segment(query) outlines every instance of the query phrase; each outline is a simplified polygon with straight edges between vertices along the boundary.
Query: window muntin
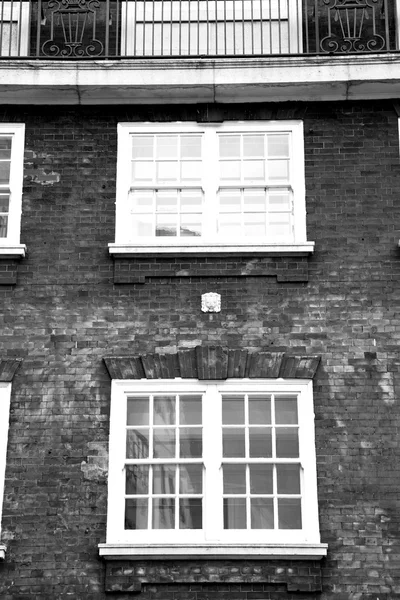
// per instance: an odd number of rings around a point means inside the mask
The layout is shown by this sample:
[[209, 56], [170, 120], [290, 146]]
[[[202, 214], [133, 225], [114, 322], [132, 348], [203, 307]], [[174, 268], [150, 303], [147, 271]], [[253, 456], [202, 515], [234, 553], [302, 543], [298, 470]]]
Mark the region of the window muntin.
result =
[[21, 205], [22, 195], [23, 163], [24, 124], [0, 124], [0, 245], [15, 244], [19, 244], [20, 236]]
[[116, 243], [147, 245], [213, 244], [234, 242], [239, 245], [257, 242], [263, 244], [292, 244], [306, 242], [305, 225], [303, 122], [297, 121], [265, 122], [230, 122], [204, 125], [192, 123], [119, 124], [119, 149], [118, 158]]
[[200, 543], [221, 541], [221, 543], [260, 542], [260, 529], [265, 543], [319, 542], [311, 381], [297, 381], [266, 384], [251, 380], [236, 382], [215, 383], [181, 380], [157, 381], [113, 382], [114, 391], [111, 410], [109, 495], [107, 543]]

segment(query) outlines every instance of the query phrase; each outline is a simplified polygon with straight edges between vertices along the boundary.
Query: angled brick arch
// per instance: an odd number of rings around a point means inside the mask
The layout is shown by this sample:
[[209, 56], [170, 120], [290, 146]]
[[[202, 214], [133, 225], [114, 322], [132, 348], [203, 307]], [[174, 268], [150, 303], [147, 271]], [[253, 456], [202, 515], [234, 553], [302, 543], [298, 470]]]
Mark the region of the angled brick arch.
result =
[[15, 374], [17, 370], [21, 364], [23, 360], [22, 358], [8, 359], [0, 359], [0, 382], [3, 382], [7, 383], [12, 381]]
[[228, 378], [275, 378], [282, 377], [286, 378], [311, 379], [315, 376], [321, 357], [317, 355], [294, 355], [281, 352], [268, 352], [262, 351], [252, 353], [242, 349], [230, 349], [220, 346], [198, 346], [193, 349], [184, 349], [172, 354], [162, 354], [158, 353], [136, 356], [104, 357], [105, 364], [112, 379], [158, 379], [193, 378], [201, 380], [224, 380]]

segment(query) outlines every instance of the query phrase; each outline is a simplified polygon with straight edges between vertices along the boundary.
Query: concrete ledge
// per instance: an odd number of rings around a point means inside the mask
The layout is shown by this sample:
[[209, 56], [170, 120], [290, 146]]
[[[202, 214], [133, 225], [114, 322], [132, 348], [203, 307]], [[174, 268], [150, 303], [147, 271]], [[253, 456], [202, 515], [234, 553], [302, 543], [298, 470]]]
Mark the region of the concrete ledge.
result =
[[370, 54], [313, 56], [295, 55], [279, 57], [246, 57], [184, 58], [97, 60], [54, 60], [8, 59], [0, 60], [0, 104], [50, 104], [59, 105], [134, 104], [221, 103], [307, 101], [353, 100], [400, 98], [400, 53]]
[[284, 559], [299, 560], [304, 559], [319, 560], [327, 555], [328, 544], [243, 544], [237, 545], [215, 544], [198, 544], [194, 545], [182, 544], [173, 545], [169, 544], [99, 544], [99, 555], [108, 560], [115, 560], [128, 559], [132, 560], [153, 559], [163, 560], [168, 559], [202, 558], [215, 559], [223, 558], [228, 559]]
[[14, 245], [0, 245], [0, 258], [12, 258], [25, 257], [27, 249], [26, 245], [22, 244], [18, 244]]
[[277, 255], [287, 255], [304, 256], [314, 253], [315, 242], [306, 242], [297, 244], [239, 244], [235, 245], [227, 244], [212, 244], [208, 245], [202, 244], [178, 244], [164, 246], [156, 245], [124, 244], [120, 244], [112, 243], [108, 244], [110, 255], [117, 257], [142, 256], [140, 257], [160, 255], [164, 257], [182, 255], [189, 256], [212, 255], [222, 256], [232, 254], [240, 255], [247, 254], [260, 256]]

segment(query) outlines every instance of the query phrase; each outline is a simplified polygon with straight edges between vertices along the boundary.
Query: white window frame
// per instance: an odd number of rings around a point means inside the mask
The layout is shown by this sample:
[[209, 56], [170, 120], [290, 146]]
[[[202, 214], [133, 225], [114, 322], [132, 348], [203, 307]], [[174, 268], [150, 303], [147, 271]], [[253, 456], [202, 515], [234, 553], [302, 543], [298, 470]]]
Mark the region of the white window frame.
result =
[[11, 389], [11, 383], [0, 382], [0, 559], [5, 559], [6, 547], [1, 541], [3, 500], [5, 479], [6, 461], [9, 424]]
[[[115, 243], [108, 244], [110, 255], [139, 254], [158, 254], [171, 255], [178, 253], [194, 255], [221, 252], [225, 254], [235, 253], [268, 254], [309, 254], [313, 252], [314, 242], [307, 242], [306, 228], [305, 181], [304, 145], [303, 123], [300, 119], [288, 121], [241, 121], [201, 124], [194, 122], [164, 123], [118, 123], [117, 181], [116, 202], [116, 232]], [[218, 170], [218, 150], [217, 137], [219, 133], [244, 133], [242, 132], [257, 133], [291, 132], [290, 163], [290, 186], [293, 196], [293, 212], [294, 234], [291, 240], [276, 242], [267, 242], [261, 238], [252, 238], [233, 239], [225, 237], [218, 238], [216, 231], [216, 217], [217, 195], [219, 187]], [[131, 229], [131, 220], [128, 196], [131, 185], [131, 140], [133, 135], [146, 133], [158, 134], [175, 133], [193, 133], [202, 135], [202, 161], [204, 177], [201, 184], [204, 200], [204, 229], [202, 237], [158, 237], [133, 239]], [[250, 185], [244, 187], [264, 187], [264, 184]], [[282, 182], [277, 182], [276, 187], [285, 187]], [[243, 183], [232, 187], [243, 187]], [[151, 189], [158, 189], [154, 184]]]
[[8, 225], [7, 236], [0, 239], [0, 256], [25, 256], [26, 250], [26, 246], [20, 243], [23, 179], [24, 146], [25, 130], [25, 124], [19, 123], [6, 124], [2, 123], [0, 126], [0, 137], [9, 136], [12, 138], [11, 154], [10, 179], [9, 186], [4, 186], [0, 185], [0, 191], [8, 191], [10, 194], [10, 201], [8, 217]]
[[[320, 558], [326, 554], [326, 545], [320, 543], [317, 494], [312, 380], [253, 380], [247, 379], [229, 380], [222, 382], [174, 379], [164, 380], [113, 380], [111, 395], [108, 492], [107, 529], [106, 543], [99, 545], [101, 556], [150, 556], [154, 557], [198, 555], [215, 556], [237, 556], [243, 554], [260, 558], [267, 555], [274, 557], [298, 557]], [[230, 393], [256, 392], [298, 394], [299, 439], [302, 486], [302, 530], [224, 530], [222, 519], [222, 417], [220, 399], [223, 392]], [[203, 393], [203, 455], [205, 471], [211, 473], [205, 477], [203, 524], [203, 530], [124, 530], [125, 498], [125, 465], [127, 398], [133, 394], [150, 394], [158, 393]], [[207, 490], [218, 490], [214, 494]]]
[[[0, 8], [0, 26], [3, 36], [8, 32], [8, 41], [6, 38], [0, 45], [0, 55], [10, 57], [16, 56], [20, 57], [29, 55], [30, 12], [31, 8], [31, 2], [19, 0], [12, 2], [4, 2]], [[10, 37], [11, 39], [11, 49], [10, 46]]]

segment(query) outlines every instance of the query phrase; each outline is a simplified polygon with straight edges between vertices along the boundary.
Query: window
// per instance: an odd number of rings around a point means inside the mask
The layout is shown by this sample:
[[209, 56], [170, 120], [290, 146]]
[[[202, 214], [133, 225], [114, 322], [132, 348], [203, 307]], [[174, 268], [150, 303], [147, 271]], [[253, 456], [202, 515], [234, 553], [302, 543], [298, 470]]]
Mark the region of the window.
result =
[[246, 248], [253, 253], [270, 248], [292, 251], [294, 247], [311, 253], [313, 244], [306, 241], [303, 131], [302, 121], [282, 121], [278, 122], [233, 122], [201, 125], [196, 123], [119, 125], [117, 187], [116, 244], [109, 244], [112, 254], [123, 249], [168, 252], [172, 248], [183, 251], [193, 249], [214, 250], [218, 248], [229, 251]]
[[275, 380], [268, 383], [255, 380], [235, 380], [219, 383], [182, 380], [113, 381], [110, 432], [110, 454], [107, 546], [112, 545], [152, 552], [148, 544], [168, 546], [170, 554], [183, 546], [199, 554], [199, 548], [212, 547], [217, 553], [236, 546], [256, 547], [259, 553], [272, 545], [301, 546], [303, 553], [311, 545], [315, 554], [319, 539], [313, 418], [312, 385], [308, 380]]
[[6, 461], [7, 446], [9, 422], [10, 401], [11, 389], [11, 383], [4, 383], [0, 382], [0, 559], [5, 559], [5, 547], [1, 542], [1, 530], [2, 512], [4, 488]]
[[1, 56], [5, 57], [20, 56], [28, 56], [29, 40], [30, 2], [16, 1], [3, 1], [0, 11], [0, 44]]
[[24, 124], [0, 124], [0, 254], [8, 253], [24, 255], [25, 247], [19, 244], [20, 240], [20, 233], [22, 198], [23, 166], [24, 138]]

